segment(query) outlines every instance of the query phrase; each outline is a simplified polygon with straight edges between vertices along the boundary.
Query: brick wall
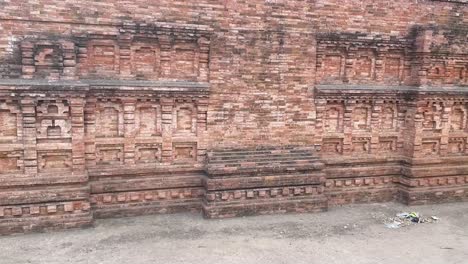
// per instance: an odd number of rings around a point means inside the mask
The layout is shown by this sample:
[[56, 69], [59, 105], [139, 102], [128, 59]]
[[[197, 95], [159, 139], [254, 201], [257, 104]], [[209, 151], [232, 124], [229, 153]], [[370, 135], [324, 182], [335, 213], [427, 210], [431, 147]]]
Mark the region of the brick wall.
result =
[[[5, 37], [0, 40], [0, 56], [5, 61], [13, 61], [18, 64], [3, 65], [7, 75], [17, 76], [20, 69], [21, 59], [18, 43], [24, 38], [73, 38], [81, 34], [115, 34], [119, 30], [114, 26], [126, 22], [161, 22], [204, 25], [213, 28], [212, 40], [210, 44], [210, 78], [212, 97], [209, 111], [213, 142], [228, 144], [249, 144], [274, 140], [283, 141], [282, 132], [286, 128], [287, 133], [295, 135], [286, 140], [295, 140], [291, 143], [308, 143], [311, 133], [309, 129], [313, 124], [313, 104], [309, 99], [312, 95], [310, 89], [314, 82], [316, 51], [314, 34], [324, 32], [360, 32], [365, 34], [402, 37], [411, 35], [414, 27], [430, 24], [452, 27], [452, 25], [466, 26], [466, 5], [436, 1], [326, 1], [199, 1], [195, 2], [179, 1], [159, 1], [156, 5], [141, 1], [124, 2], [116, 1], [105, 1], [90, 5], [85, 2], [49, 1], [26, 1], [20, 5], [5, 2], [0, 15], [2, 22], [1, 32]], [[95, 77], [107, 77], [105, 72], [97, 72]], [[225, 98], [237, 98], [235, 104]], [[263, 106], [256, 107], [256, 101]]]
[[[200, 209], [207, 196], [205, 182], [208, 152], [237, 149], [233, 155], [241, 157], [259, 146], [278, 148], [284, 146], [311, 147], [324, 163], [326, 179], [320, 188], [330, 204], [398, 199], [408, 203], [461, 200], [466, 199], [468, 140], [467, 116], [468, 54], [468, 6], [465, 1], [407, 0], [388, 1], [326, 0], [292, 1], [281, 0], [229, 1], [202, 0], [196, 1], [49, 1], [0, 2], [0, 195], [14, 194], [20, 198], [0, 201], [0, 234], [34, 229], [88, 225], [96, 217]], [[295, 199], [290, 210], [262, 201], [262, 211], [306, 211], [326, 208], [321, 195], [319, 205], [309, 204], [302, 206]], [[254, 150], [255, 158], [267, 162], [272, 156]], [[222, 210], [220, 217], [239, 214]], [[15, 217], [25, 217], [25, 222], [14, 222]], [[254, 186], [263, 194], [266, 186]], [[270, 197], [251, 192], [251, 197]], [[284, 155], [273, 151], [273, 157]], [[245, 192], [241, 187], [233, 193]]]

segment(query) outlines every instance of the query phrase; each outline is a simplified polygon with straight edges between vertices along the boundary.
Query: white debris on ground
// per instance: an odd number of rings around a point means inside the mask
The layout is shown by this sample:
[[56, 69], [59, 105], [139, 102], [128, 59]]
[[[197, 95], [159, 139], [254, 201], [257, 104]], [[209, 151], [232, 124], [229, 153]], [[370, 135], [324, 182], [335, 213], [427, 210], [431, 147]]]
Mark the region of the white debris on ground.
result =
[[434, 223], [440, 220], [441, 219], [436, 216], [424, 217], [418, 213], [416, 212], [406, 213], [408, 212], [402, 212], [404, 213], [399, 213], [395, 216], [397, 217], [392, 217], [385, 219], [384, 223], [386, 227], [391, 229], [395, 229], [412, 225], [416, 224], [427, 223]]

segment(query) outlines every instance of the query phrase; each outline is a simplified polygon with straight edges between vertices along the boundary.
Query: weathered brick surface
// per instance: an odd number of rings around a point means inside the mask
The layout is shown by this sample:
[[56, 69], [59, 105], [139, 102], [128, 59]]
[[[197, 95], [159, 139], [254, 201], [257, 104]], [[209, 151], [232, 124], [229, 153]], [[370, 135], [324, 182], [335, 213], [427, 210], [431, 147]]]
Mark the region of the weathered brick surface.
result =
[[206, 0], [118, 1], [0, 1], [0, 234], [91, 225], [93, 218], [202, 209], [209, 218], [281, 212], [319, 211], [336, 204], [397, 200], [410, 204], [467, 200], [468, 190], [468, 107], [467, 96], [468, 74], [468, 6], [465, 0], [402, 0], [390, 1], [320, 0], [298, 1], [274, 0], [233, 1]]
[[207, 176], [203, 181], [206, 191], [203, 203], [204, 215], [209, 218], [220, 218], [244, 215], [292, 212], [311, 212], [327, 210], [328, 204], [324, 192], [325, 175], [321, 170], [325, 167], [315, 154], [312, 148], [289, 146], [282, 147], [262, 147], [242, 149], [226, 149], [209, 151], [206, 168]]

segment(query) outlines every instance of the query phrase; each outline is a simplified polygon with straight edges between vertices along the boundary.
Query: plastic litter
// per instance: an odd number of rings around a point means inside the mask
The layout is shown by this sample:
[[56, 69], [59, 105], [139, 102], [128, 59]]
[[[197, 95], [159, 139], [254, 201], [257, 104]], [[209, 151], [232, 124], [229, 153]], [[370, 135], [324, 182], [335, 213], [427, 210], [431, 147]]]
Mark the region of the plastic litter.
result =
[[387, 228], [394, 229], [400, 228], [402, 223], [397, 221], [394, 221], [390, 223], [386, 223], [385, 225]]
[[409, 213], [400, 213], [396, 215], [398, 218], [407, 218], [409, 215]]
[[401, 227], [408, 226], [413, 224], [426, 223], [434, 223], [440, 220], [440, 218], [436, 216], [426, 217], [424, 217], [417, 212], [401, 212], [403, 213], [399, 213], [394, 217], [388, 218], [385, 222], [385, 226], [388, 228], [392, 229], [396, 229]]

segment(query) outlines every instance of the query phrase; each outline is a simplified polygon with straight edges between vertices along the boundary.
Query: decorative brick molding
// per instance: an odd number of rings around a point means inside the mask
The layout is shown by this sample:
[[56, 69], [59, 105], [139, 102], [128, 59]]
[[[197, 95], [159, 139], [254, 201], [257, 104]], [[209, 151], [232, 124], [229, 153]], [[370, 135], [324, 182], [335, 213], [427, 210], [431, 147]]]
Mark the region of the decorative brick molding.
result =
[[26, 39], [22, 41], [20, 46], [22, 61], [22, 77], [27, 79], [34, 78], [61, 79], [65, 80], [87, 78], [101, 78], [155, 80], [182, 80], [202, 82], [207, 82], [209, 74], [208, 63], [211, 29], [201, 26], [158, 23], [160, 24], [124, 24], [119, 27], [118, 33], [110, 34], [76, 34], [66, 38], [59, 37], [55, 40], [49, 40], [45, 37]]

